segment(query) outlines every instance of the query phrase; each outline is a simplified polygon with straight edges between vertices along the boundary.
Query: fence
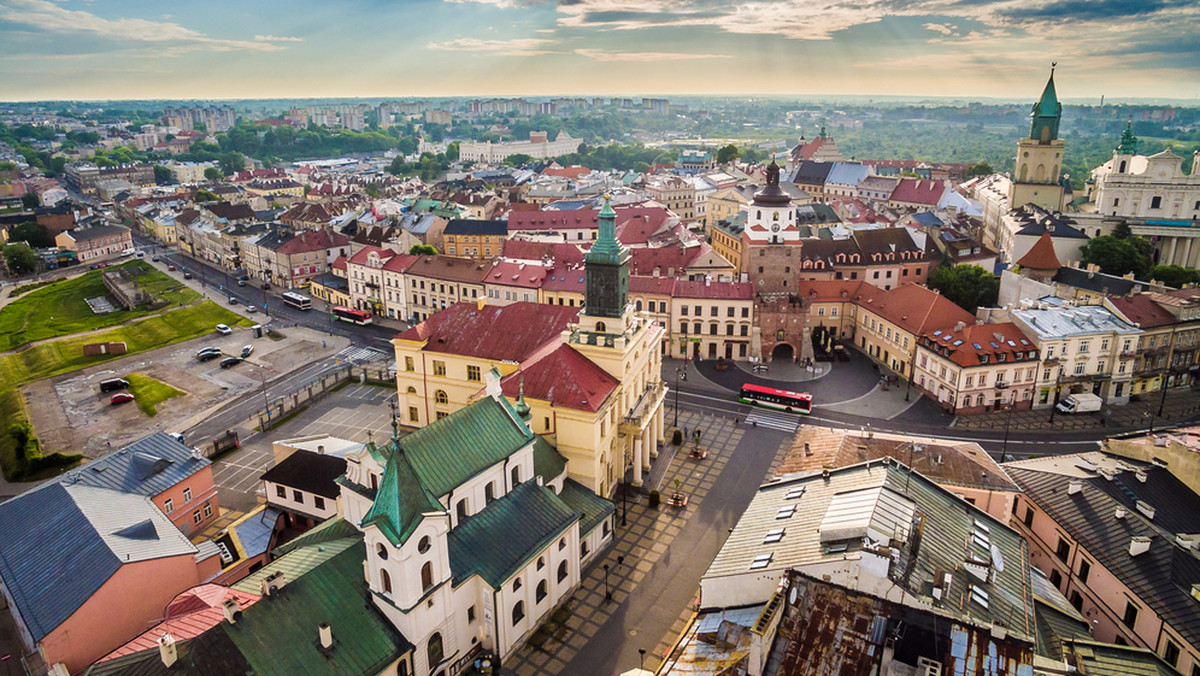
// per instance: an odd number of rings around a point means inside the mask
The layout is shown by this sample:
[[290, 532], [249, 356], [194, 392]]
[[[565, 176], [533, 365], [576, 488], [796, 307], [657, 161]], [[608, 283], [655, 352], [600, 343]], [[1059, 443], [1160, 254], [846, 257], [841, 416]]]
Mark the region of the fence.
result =
[[353, 381], [365, 382], [394, 387], [395, 381], [394, 376], [385, 368], [349, 364], [301, 387], [289, 394], [266, 403], [266, 407], [256, 412], [251, 420], [257, 421], [258, 429], [265, 431], [276, 427], [289, 419], [293, 415], [330, 393]]

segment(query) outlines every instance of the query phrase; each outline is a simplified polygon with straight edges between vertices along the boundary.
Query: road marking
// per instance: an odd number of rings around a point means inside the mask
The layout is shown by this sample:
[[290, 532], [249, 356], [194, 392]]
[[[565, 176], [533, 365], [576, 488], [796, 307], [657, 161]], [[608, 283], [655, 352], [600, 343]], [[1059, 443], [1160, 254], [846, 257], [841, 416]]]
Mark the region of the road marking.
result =
[[792, 415], [772, 412], [755, 410], [748, 415], [745, 421], [747, 425], [756, 426], [761, 426], [789, 433], [795, 433], [799, 427], [801, 423], [800, 419]]

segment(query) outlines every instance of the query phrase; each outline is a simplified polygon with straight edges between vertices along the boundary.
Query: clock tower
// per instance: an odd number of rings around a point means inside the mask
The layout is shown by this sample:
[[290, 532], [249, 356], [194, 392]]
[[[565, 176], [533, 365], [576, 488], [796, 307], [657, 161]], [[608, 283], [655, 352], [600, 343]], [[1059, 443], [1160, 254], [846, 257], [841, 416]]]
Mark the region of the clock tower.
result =
[[1061, 211], [1064, 206], [1065, 191], [1060, 177], [1065, 143], [1058, 135], [1062, 106], [1057, 98], [1054, 80], [1054, 66], [1039, 102], [1034, 104], [1030, 115], [1031, 123], [1029, 136], [1019, 140], [1015, 168], [1009, 192], [1009, 209], [1018, 209], [1028, 203], [1032, 203], [1052, 211]]
[[580, 328], [587, 331], [620, 335], [624, 328], [622, 324], [628, 302], [630, 252], [617, 241], [615, 233], [615, 212], [607, 199], [598, 216], [599, 230], [597, 239], [585, 257], [585, 304], [580, 316]]

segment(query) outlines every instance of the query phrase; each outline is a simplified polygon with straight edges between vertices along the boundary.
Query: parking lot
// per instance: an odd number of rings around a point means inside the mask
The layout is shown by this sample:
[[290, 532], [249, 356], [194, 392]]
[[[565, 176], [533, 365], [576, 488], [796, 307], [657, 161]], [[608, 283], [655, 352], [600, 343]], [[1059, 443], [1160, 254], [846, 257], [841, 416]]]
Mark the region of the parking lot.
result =
[[397, 398], [394, 388], [354, 383], [326, 396], [300, 415], [266, 434], [257, 434], [245, 441], [239, 451], [218, 461], [214, 466], [214, 476], [222, 509], [244, 512], [254, 507], [261, 474], [274, 465], [271, 445], [272, 441], [316, 434], [326, 434], [364, 443], [372, 436], [377, 443], [382, 443], [391, 436], [391, 411], [388, 402]]

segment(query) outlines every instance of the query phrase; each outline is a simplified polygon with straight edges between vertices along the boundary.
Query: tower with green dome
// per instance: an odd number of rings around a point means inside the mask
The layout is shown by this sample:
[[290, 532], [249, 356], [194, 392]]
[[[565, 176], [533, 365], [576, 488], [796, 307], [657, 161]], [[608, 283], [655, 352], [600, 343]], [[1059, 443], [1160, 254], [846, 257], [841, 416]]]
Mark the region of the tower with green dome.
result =
[[1018, 151], [1009, 192], [1009, 209], [1016, 209], [1031, 203], [1052, 211], [1061, 211], [1064, 207], [1066, 192], [1061, 179], [1061, 172], [1065, 143], [1058, 135], [1063, 105], [1058, 100], [1054, 78], [1054, 68], [1057, 64], [1052, 64], [1050, 75], [1039, 100], [1033, 104], [1030, 114], [1030, 133], [1018, 141]]
[[599, 230], [597, 239], [585, 257], [585, 304], [583, 314], [591, 317], [621, 319], [628, 301], [630, 253], [616, 240], [615, 227], [615, 212], [607, 199], [598, 216]]

